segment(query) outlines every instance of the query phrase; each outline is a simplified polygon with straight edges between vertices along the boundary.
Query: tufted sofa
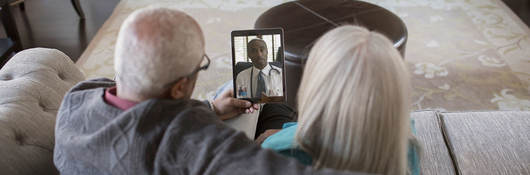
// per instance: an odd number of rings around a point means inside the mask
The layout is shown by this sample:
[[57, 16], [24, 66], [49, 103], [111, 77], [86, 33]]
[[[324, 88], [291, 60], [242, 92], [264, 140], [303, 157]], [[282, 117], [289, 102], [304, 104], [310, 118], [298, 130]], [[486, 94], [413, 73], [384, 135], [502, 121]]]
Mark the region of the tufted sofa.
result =
[[[0, 71], [0, 175], [58, 174], [53, 164], [54, 130], [56, 114], [64, 95], [68, 89], [78, 82], [84, 80], [84, 76], [67, 56], [60, 51], [52, 49], [37, 48], [22, 51], [13, 57]], [[530, 111], [457, 112], [417, 111], [411, 114], [416, 126], [418, 140], [422, 146], [421, 161], [421, 168], [422, 174], [513, 174], [530, 174], [530, 120]]]
[[54, 130], [56, 114], [65, 93], [74, 85], [78, 82], [84, 80], [84, 76], [76, 67], [69, 57], [57, 50], [53, 49], [36, 48], [22, 51], [17, 54], [8, 61], [0, 71], [0, 174], [5, 175], [32, 174], [58, 174], [53, 164], [54, 134]]

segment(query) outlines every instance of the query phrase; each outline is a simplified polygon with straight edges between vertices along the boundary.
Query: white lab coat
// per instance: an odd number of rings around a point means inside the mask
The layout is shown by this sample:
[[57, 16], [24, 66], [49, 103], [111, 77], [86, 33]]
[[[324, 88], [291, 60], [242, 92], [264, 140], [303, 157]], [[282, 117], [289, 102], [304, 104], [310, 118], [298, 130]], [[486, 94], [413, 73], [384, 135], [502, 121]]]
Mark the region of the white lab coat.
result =
[[[253, 66], [244, 70], [239, 73], [236, 78], [236, 92], [238, 98], [253, 98], [257, 89], [259, 71], [260, 70]], [[278, 67], [269, 64], [262, 70], [265, 74], [264, 78], [265, 84], [265, 94], [268, 96], [283, 96], [283, 92], [282, 69]], [[246, 92], [246, 96], [242, 96], [239, 92], [240, 87], [247, 90]], [[250, 82], [252, 79], [252, 85]]]

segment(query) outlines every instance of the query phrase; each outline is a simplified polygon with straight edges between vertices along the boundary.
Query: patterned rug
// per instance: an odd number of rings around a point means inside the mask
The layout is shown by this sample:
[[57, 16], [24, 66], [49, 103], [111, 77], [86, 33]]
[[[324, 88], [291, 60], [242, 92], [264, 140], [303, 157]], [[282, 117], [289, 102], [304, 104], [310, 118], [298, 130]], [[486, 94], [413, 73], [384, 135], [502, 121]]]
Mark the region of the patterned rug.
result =
[[[402, 18], [408, 27], [409, 35], [405, 59], [409, 65], [413, 84], [413, 106], [414, 110], [435, 109], [443, 111], [521, 110], [530, 110], [530, 29], [500, 0], [374, 0], [368, 1], [388, 9]], [[251, 29], [258, 16], [269, 8], [287, 1], [285, 0], [159, 0], [155, 2], [148, 0], [123, 0], [118, 5], [112, 15], [101, 28], [77, 63], [76, 63], [88, 78], [101, 77], [114, 77], [113, 64], [113, 53], [117, 34], [122, 21], [134, 10], [154, 4], [181, 9], [196, 19], [200, 24], [206, 36], [206, 51], [213, 60], [212, 65], [206, 72], [201, 72], [193, 97], [199, 99], [211, 97], [215, 90], [231, 78], [231, 58], [230, 31], [241, 29]]]

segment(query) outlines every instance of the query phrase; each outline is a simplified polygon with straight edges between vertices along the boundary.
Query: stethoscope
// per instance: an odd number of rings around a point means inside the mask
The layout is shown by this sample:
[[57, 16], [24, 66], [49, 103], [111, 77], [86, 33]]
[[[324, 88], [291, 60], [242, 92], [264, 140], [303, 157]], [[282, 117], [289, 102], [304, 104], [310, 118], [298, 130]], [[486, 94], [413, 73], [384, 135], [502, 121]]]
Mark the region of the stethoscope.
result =
[[[251, 69], [250, 84], [250, 93], [251, 91], [250, 95], [252, 96], [254, 94], [253, 91], [253, 72], [254, 68], [252, 66]], [[272, 66], [273, 65], [269, 65], [271, 69], [269, 70], [268, 75], [269, 76], [271, 76], [271, 72], [274, 71], [276, 71], [276, 73], [280, 74], [280, 71]]]

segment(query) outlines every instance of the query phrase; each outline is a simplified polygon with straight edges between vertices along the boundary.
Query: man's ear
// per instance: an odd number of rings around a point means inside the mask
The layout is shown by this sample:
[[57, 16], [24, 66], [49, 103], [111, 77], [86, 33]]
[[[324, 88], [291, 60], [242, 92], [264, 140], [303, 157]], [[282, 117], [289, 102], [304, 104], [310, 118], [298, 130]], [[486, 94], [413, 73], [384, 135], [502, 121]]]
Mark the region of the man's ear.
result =
[[182, 78], [174, 84], [173, 85], [170, 90], [169, 94], [172, 99], [179, 99], [184, 98], [186, 97], [188, 93], [187, 84], [189, 83], [189, 79], [187, 78]]

